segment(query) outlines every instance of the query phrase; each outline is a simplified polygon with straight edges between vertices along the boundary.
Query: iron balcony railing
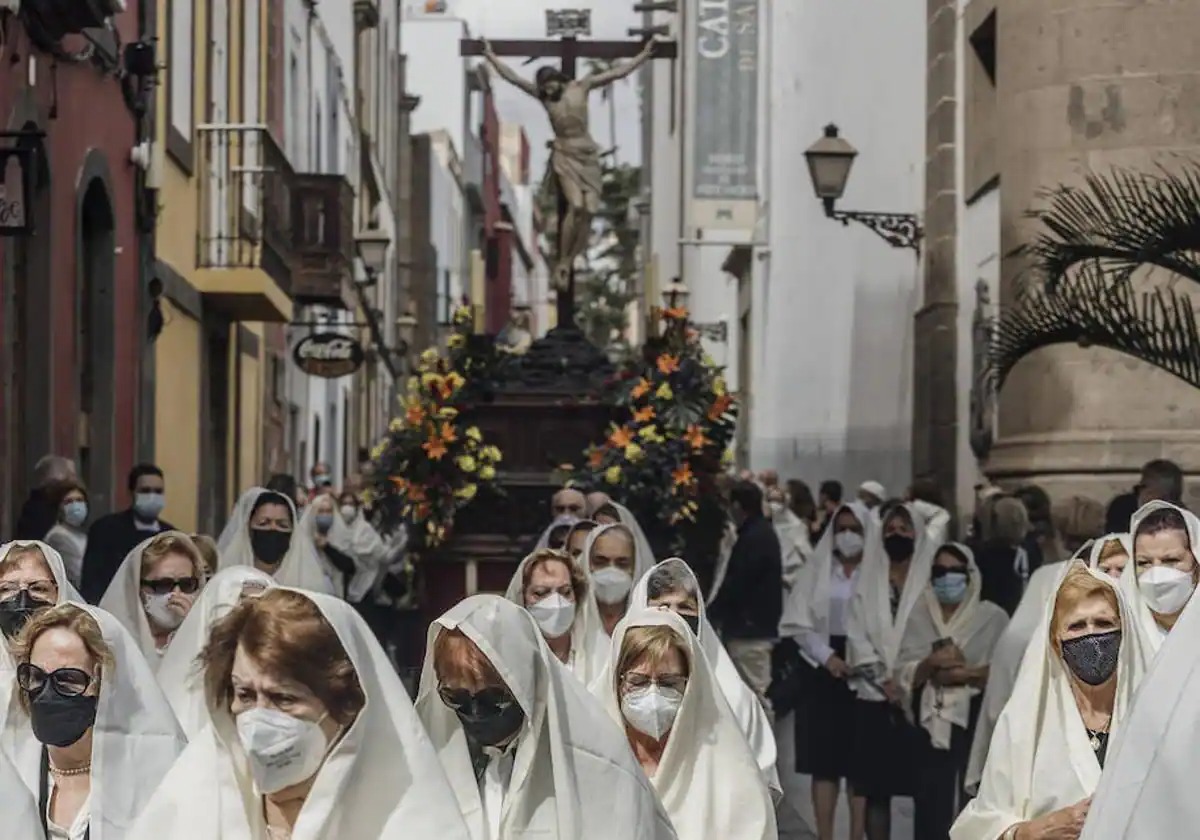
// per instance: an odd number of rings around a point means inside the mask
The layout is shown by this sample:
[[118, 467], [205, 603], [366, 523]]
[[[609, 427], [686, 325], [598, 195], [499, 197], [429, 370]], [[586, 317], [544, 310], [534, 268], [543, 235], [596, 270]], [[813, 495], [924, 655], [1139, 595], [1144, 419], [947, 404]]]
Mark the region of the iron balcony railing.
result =
[[294, 170], [266, 126], [249, 124], [208, 124], [197, 128], [199, 147], [196, 174], [199, 184], [197, 265], [202, 268], [223, 269], [260, 268], [271, 277], [290, 296], [294, 257], [292, 227]]

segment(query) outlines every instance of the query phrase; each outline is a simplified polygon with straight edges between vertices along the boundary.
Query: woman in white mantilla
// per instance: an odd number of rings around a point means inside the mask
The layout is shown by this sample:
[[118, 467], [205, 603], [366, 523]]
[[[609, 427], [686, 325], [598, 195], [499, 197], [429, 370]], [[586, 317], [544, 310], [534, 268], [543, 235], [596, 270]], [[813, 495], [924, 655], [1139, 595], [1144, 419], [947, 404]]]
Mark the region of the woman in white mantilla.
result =
[[236, 566], [250, 566], [272, 575], [278, 584], [323, 593], [332, 593], [334, 589], [331, 577], [324, 568], [318, 556], [311, 534], [298, 527], [297, 515], [293, 502], [277, 492], [255, 487], [245, 492], [236, 505], [219, 543], [221, 570]]

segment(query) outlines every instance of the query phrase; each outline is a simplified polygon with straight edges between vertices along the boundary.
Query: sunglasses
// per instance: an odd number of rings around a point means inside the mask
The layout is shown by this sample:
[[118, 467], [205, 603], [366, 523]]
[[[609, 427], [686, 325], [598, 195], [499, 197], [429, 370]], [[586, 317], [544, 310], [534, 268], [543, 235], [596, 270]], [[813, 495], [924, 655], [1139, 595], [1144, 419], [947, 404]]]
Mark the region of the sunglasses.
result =
[[438, 689], [439, 696], [444, 704], [451, 709], [467, 716], [481, 716], [503, 712], [516, 703], [515, 698], [505, 689], [497, 687], [486, 688], [476, 693], [463, 689], [455, 689], [440, 685]]
[[933, 566], [930, 571], [930, 578], [935, 580], [950, 574], [961, 574], [969, 576], [970, 574], [969, 568], [964, 566], [957, 567]]
[[40, 580], [25, 584], [13, 582], [0, 583], [0, 602], [18, 596], [21, 591], [28, 591], [35, 599], [52, 603], [57, 600], [58, 592], [57, 584], [51, 580]]
[[155, 595], [164, 595], [169, 594], [177, 588], [184, 594], [193, 594], [197, 592], [201, 584], [197, 577], [192, 577], [177, 578], [141, 579], [141, 587]]
[[16, 674], [18, 685], [29, 695], [40, 695], [48, 683], [58, 695], [65, 697], [76, 697], [84, 694], [93, 681], [93, 676], [78, 668], [60, 668], [49, 673], [30, 663], [23, 663], [18, 666]]

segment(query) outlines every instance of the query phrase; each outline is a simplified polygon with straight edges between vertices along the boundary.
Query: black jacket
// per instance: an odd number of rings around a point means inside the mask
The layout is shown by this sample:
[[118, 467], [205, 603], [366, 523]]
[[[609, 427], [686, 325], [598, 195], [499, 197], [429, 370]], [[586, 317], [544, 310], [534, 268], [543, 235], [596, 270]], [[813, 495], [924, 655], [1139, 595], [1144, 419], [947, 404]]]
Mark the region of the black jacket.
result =
[[[139, 544], [153, 535], [150, 531], [138, 529], [135, 524], [134, 514], [131, 509], [102, 517], [95, 521], [89, 528], [87, 546], [82, 564], [81, 594], [90, 604], [97, 604], [103, 596], [128, 553]], [[174, 526], [160, 520], [160, 531], [175, 530]]]
[[762, 515], [756, 515], [746, 521], [739, 529], [738, 538], [732, 550], [725, 576], [715, 600], [709, 609], [709, 615], [721, 628], [725, 638], [770, 640], [778, 637], [783, 602], [781, 549], [773, 524]]
[[46, 489], [34, 489], [23, 504], [16, 526], [14, 538], [18, 540], [42, 540], [56, 523], [58, 512]]

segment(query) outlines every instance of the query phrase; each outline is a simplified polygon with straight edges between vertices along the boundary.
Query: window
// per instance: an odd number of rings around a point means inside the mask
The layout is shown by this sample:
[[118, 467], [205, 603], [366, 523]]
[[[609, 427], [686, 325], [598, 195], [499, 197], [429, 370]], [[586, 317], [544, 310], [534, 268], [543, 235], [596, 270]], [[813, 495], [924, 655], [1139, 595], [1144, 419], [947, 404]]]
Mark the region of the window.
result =
[[261, 121], [260, 108], [260, 82], [262, 69], [260, 58], [260, 0], [245, 0], [244, 7], [243, 49], [244, 61], [243, 73], [244, 85], [243, 123], [257, 124]]
[[168, 148], [190, 171], [193, 130], [194, 89], [193, 85], [194, 67], [194, 25], [195, 9], [194, 0], [168, 0], [168, 111], [169, 117]]

